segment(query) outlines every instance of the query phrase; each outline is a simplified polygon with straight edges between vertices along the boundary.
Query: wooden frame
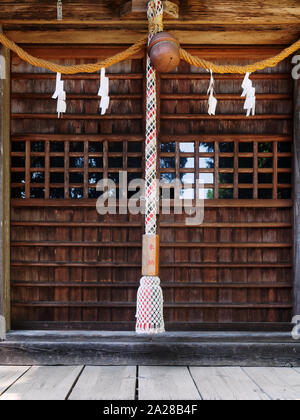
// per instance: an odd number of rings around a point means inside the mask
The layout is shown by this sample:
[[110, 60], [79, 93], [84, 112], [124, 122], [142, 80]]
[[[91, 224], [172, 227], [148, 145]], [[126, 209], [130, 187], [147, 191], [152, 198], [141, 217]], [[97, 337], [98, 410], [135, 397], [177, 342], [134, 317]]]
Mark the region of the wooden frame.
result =
[[0, 296], [1, 300], [0, 305], [0, 313], [3, 317], [6, 325], [3, 328], [9, 331], [11, 319], [10, 306], [10, 52], [7, 48], [2, 48], [2, 55], [4, 56], [6, 65], [6, 79], [2, 81], [2, 88], [3, 92], [2, 99], [0, 101], [2, 126], [1, 127], [0, 138], [2, 150], [1, 175], [1, 196], [2, 206], [1, 210], [2, 222], [2, 230], [1, 243], [2, 247], [1, 252], [2, 268], [0, 282]]
[[299, 184], [300, 176], [300, 80], [295, 80], [294, 85], [294, 315], [300, 315], [300, 182]]

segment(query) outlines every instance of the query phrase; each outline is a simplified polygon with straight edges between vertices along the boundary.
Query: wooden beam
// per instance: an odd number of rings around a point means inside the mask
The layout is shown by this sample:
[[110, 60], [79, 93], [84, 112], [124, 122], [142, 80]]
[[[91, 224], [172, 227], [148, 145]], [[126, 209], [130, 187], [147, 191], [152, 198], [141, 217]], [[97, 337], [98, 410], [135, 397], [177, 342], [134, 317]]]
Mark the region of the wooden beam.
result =
[[[120, 12], [120, 16], [128, 18], [128, 17], [133, 18], [145, 18], [147, 12], [147, 8], [148, 0], [132, 0], [127, 2], [121, 7]], [[172, 1], [163, 1], [164, 12], [164, 16], [173, 19], [179, 19], [179, 7], [178, 5], [179, 1], [176, 2]]]
[[294, 81], [294, 315], [300, 315], [300, 79]]
[[[98, 44], [104, 45], [115, 44], [120, 44], [129, 45], [135, 43], [143, 37], [147, 35], [147, 26], [143, 29], [97, 29], [77, 30], [73, 29], [40, 31], [40, 30], [27, 31], [25, 30], [12, 30], [6, 31], [6, 35], [11, 39], [18, 44], [83, 44], [87, 45]], [[183, 45], [254, 45], [275, 45], [284, 45], [291, 44], [299, 38], [300, 30], [288, 30], [284, 29], [278, 30], [267, 30], [263, 31], [253, 30], [225, 30], [188, 30], [178, 29], [170, 31], [179, 41]]]
[[0, 210], [1, 222], [1, 238], [0, 236], [1, 248], [0, 259], [2, 263], [2, 268], [0, 272], [0, 314], [4, 317], [6, 324], [6, 330], [10, 329], [10, 162], [10, 78], [10, 51], [3, 47], [1, 53], [5, 61], [5, 78], [1, 84], [0, 109], [1, 119], [0, 142], [2, 150], [2, 158], [0, 172], [0, 189], [2, 206]]

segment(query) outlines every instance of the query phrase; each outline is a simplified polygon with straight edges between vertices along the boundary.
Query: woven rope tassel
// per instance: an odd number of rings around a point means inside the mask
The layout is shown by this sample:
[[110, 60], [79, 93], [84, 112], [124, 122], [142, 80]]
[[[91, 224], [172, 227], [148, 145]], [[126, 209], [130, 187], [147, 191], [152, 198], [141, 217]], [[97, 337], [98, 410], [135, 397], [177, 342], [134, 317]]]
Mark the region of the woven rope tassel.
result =
[[[156, 234], [157, 228], [157, 186], [156, 175], [157, 153], [157, 136], [156, 119], [157, 115], [156, 92], [156, 73], [151, 64], [149, 56], [147, 56], [147, 89], [146, 112], [146, 167], [145, 172], [146, 182], [145, 205], [145, 231], [146, 235], [151, 235]], [[160, 284], [160, 278], [151, 276], [145, 276], [141, 279], [137, 297], [136, 330], [137, 333], [147, 333], [151, 334], [160, 333], [165, 332], [163, 316], [163, 296]], [[154, 20], [158, 22], [163, 14], [163, 6], [161, 0], [153, 0], [148, 3], [148, 18], [149, 22]], [[154, 32], [149, 31], [148, 44], [151, 40]], [[155, 28], [155, 25], [149, 25], [150, 28]]]

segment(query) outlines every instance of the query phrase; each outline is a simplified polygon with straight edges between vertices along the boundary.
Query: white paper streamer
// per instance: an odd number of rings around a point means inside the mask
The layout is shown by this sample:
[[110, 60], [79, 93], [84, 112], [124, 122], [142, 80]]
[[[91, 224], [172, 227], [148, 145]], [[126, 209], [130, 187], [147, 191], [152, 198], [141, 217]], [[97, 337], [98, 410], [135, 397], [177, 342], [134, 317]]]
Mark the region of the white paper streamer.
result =
[[61, 114], [66, 112], [66, 93], [64, 90], [64, 81], [61, 80], [61, 74], [57, 72], [56, 83], [56, 89], [52, 97], [53, 99], [57, 99], [57, 108], [58, 118], [60, 118]]
[[217, 103], [218, 102], [216, 98], [214, 96], [214, 81], [213, 74], [212, 70], [210, 70], [210, 74], [211, 74], [209, 87], [207, 93], [209, 95], [208, 104], [208, 114], [211, 115], [215, 115], [216, 111]]
[[255, 114], [256, 98], [255, 94], [256, 90], [253, 86], [252, 82], [249, 78], [251, 73], [246, 73], [245, 77], [242, 84], [243, 92], [241, 96], [246, 98], [244, 105], [244, 108], [247, 112], [247, 116], [248, 118], [252, 112], [253, 117]]
[[63, 1], [59, 0], [57, 2], [57, 20], [62, 20], [63, 18], [63, 9], [62, 2]]
[[6, 79], [6, 65], [4, 56], [0, 55], [0, 79], [2, 80]]
[[105, 76], [105, 68], [101, 68], [100, 79], [100, 85], [99, 90], [97, 95], [101, 97], [100, 105], [101, 113], [101, 115], [105, 115], [106, 112], [109, 106], [110, 101], [109, 94], [109, 78]]

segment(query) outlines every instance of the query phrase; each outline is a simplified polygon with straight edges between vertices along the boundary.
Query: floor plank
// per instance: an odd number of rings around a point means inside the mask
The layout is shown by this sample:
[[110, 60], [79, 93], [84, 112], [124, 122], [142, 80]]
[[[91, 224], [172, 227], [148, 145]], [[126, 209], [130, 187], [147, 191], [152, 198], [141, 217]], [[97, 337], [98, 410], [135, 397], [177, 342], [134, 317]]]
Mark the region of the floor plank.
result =
[[269, 400], [268, 396], [260, 390], [241, 368], [237, 367], [190, 367], [191, 374], [203, 399], [206, 400]]
[[136, 378], [136, 366], [101, 366], [93, 367], [89, 366], [84, 369], [69, 398], [71, 400], [135, 400]]
[[262, 367], [258, 368], [242, 368], [262, 390], [274, 400], [300, 400], [300, 375], [291, 368], [267, 368]]
[[23, 375], [26, 371], [30, 369], [30, 366], [0, 366], [0, 395], [4, 393], [15, 381]]
[[46, 366], [41, 367], [33, 367], [24, 375], [1, 396], [0, 400], [64, 400], [67, 396], [83, 367], [61, 366], [54, 367]]
[[156, 366], [141, 366], [139, 369], [139, 400], [200, 400], [201, 398], [190, 374], [187, 367]]

